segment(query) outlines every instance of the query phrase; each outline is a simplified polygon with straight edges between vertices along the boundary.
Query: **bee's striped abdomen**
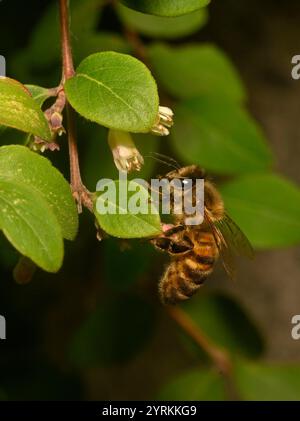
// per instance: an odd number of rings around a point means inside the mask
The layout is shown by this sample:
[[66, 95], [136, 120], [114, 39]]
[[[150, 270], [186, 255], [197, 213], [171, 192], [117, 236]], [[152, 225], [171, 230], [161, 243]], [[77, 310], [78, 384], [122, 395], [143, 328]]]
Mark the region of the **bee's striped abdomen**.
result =
[[213, 266], [218, 256], [218, 253], [213, 236], [209, 233], [202, 233], [198, 231], [193, 236], [194, 249], [191, 252], [184, 256], [174, 259], [166, 270], [159, 284], [159, 290], [161, 299], [164, 304], [174, 304], [187, 299], [193, 295], [200, 287], [213, 270]]

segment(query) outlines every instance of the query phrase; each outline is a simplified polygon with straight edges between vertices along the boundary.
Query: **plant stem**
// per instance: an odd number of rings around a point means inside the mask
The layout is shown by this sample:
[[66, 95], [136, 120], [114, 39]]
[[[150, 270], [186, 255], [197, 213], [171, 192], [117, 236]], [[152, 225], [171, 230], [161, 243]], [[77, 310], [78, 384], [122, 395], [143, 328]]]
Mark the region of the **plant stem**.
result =
[[137, 32], [126, 26], [124, 26], [124, 34], [127, 40], [133, 49], [134, 52], [137, 58], [138, 58], [145, 64], [149, 67], [150, 67], [148, 62], [147, 51], [145, 46], [141, 40]]
[[193, 339], [195, 343], [201, 347], [210, 358], [214, 364], [222, 374], [226, 375], [231, 373], [232, 365], [229, 355], [226, 351], [221, 349], [210, 340], [184, 311], [177, 307], [167, 307], [167, 312], [176, 323], [183, 329], [185, 333]]
[[187, 314], [180, 308], [172, 306], [168, 306], [166, 309], [169, 315], [192, 340], [207, 354], [217, 369], [224, 377], [228, 400], [239, 400], [239, 396], [234, 383], [232, 369], [233, 365], [229, 354], [224, 350], [220, 348], [208, 338]]
[[70, 38], [69, 17], [69, 0], [59, 0], [60, 17], [61, 39], [62, 54], [63, 66], [63, 80], [66, 80], [70, 78], [74, 75], [74, 68], [72, 55]]
[[[68, 102], [66, 101], [68, 142], [70, 162], [70, 176], [71, 188], [78, 207], [78, 212], [82, 213], [82, 205], [86, 206], [91, 211], [93, 210], [93, 206], [90, 192], [87, 189], [82, 182], [80, 171], [77, 142], [75, 122], [73, 109]], [[59, 0], [60, 21], [61, 35], [62, 60], [63, 64], [62, 77], [62, 84], [75, 74], [72, 55], [70, 38], [69, 17], [69, 0]]]

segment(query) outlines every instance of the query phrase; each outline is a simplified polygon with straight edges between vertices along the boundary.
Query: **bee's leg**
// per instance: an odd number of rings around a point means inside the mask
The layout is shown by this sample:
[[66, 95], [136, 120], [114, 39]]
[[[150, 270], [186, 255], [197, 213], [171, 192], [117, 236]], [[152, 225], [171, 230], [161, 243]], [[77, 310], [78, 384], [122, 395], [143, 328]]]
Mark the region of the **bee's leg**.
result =
[[160, 234], [152, 238], [148, 238], [148, 240], [155, 240], [156, 238], [163, 237], [168, 237], [172, 236], [172, 235], [182, 231], [187, 228], [183, 225], [177, 225], [161, 223], [162, 231], [164, 231]]
[[186, 228], [182, 225], [176, 225], [176, 226], [168, 224], [163, 224], [162, 228], [164, 232], [161, 234], [151, 239], [150, 238], [150, 242], [158, 249], [173, 255], [181, 253], [185, 253], [191, 250], [192, 247], [190, 243], [187, 244], [187, 242], [177, 237], [176, 234], [181, 232]]
[[178, 256], [186, 254], [190, 252], [193, 248], [193, 244], [189, 241], [185, 240], [177, 241], [169, 237], [157, 237], [156, 239], [152, 239], [151, 242], [155, 247], [157, 249], [161, 251], [166, 252], [170, 255], [179, 257]]
[[163, 228], [164, 236], [170, 236], [176, 233], [183, 231], [185, 228], [185, 226], [180, 224], [181, 225], [174, 225], [176, 226], [169, 224], [163, 224]]

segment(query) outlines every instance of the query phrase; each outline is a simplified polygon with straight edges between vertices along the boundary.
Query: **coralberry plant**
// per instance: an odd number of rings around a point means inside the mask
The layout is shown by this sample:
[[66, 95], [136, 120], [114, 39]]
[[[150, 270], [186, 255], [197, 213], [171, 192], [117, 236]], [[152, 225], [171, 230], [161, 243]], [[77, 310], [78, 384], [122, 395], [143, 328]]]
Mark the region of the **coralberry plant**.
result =
[[[289, 202], [298, 203], [299, 191], [287, 181], [270, 172], [273, 157], [262, 132], [245, 109], [246, 92], [240, 78], [225, 54], [211, 44], [190, 43], [177, 45], [148, 41], [152, 38], [172, 40], [193, 33], [206, 23], [208, 0], [166, 1], [111, 1], [89, 0], [83, 3], [77, 0], [70, 1], [60, 0], [53, 7], [38, 28], [25, 54], [29, 62], [22, 67], [40, 66], [39, 58], [45, 48], [40, 39], [49, 39], [44, 66], [62, 62], [61, 77], [57, 87], [51, 88], [26, 84], [9, 77], [0, 78], [0, 126], [3, 141], [13, 128], [26, 134], [20, 139], [16, 133], [14, 139], [23, 144], [2, 146], [0, 150], [0, 194], [1, 200], [0, 227], [6, 237], [21, 254], [38, 266], [49, 272], [55, 272], [61, 267], [63, 259], [63, 239], [74, 240], [78, 229], [78, 216], [85, 206], [95, 217], [99, 238], [103, 233], [120, 238], [148, 238], [161, 233], [161, 221], [159, 215], [101, 215], [94, 206], [100, 194], [96, 192], [96, 182], [108, 160], [115, 163], [117, 170], [129, 173], [141, 170], [150, 153], [157, 151], [166, 142], [153, 141], [153, 136], [167, 136], [172, 153], [183, 163], [195, 163], [215, 174], [235, 176], [235, 180], [223, 185], [222, 192], [229, 212], [244, 230], [253, 245], [260, 248], [290, 244], [299, 241], [299, 231], [288, 222], [281, 230], [265, 210], [271, 207], [274, 214], [280, 217], [281, 209], [265, 192], [276, 191], [276, 196], [289, 193]], [[98, 126], [99, 137], [105, 137], [111, 150], [111, 156], [99, 157], [99, 176], [88, 189], [82, 181], [81, 160], [77, 144], [90, 142], [91, 158], [93, 154], [93, 142], [77, 131], [77, 126], [82, 124], [82, 116], [89, 125]], [[108, 32], [96, 33], [97, 15], [106, 8], [113, 8], [120, 22], [121, 35]], [[50, 164], [51, 152], [56, 153], [67, 139], [70, 162], [70, 180]], [[262, 203], [249, 214], [246, 204], [258, 201]], [[140, 197], [147, 202], [149, 193], [141, 187]], [[50, 160], [42, 156], [46, 150]], [[55, 15], [60, 16], [55, 26]], [[289, 219], [295, 221], [292, 211]], [[261, 222], [253, 225], [254, 219]], [[148, 170], [143, 175], [151, 175]]]
[[[141, 349], [154, 330], [153, 308], [160, 305], [157, 298], [151, 302], [151, 288], [156, 286], [162, 267], [153, 263], [158, 257], [153, 248], [148, 252], [148, 239], [161, 234], [162, 222], [159, 213], [130, 214], [118, 201], [113, 205], [122, 212], [104, 214], [97, 211], [97, 203], [106, 201], [105, 194], [97, 190], [97, 181], [106, 178], [118, 180], [118, 170], [123, 174], [133, 174], [147, 180], [158, 173], [150, 156], [168, 155], [167, 163], [172, 164], [174, 158], [182, 165], [195, 164], [205, 169], [218, 185], [228, 213], [238, 224], [257, 250], [294, 245], [300, 243], [300, 189], [273, 170], [275, 159], [263, 131], [248, 111], [246, 89], [232, 62], [220, 48], [211, 43], [198, 41], [198, 32], [209, 20], [208, 0], [69, 0], [58, 0], [53, 2], [31, 31], [28, 46], [7, 58], [7, 77], [0, 77], [0, 230], [21, 256], [13, 274], [20, 284], [29, 281], [36, 266], [50, 273], [57, 273], [63, 264], [64, 241], [77, 240], [80, 245], [71, 263], [72, 274], [56, 274], [55, 279], [62, 277], [77, 318], [79, 302], [86, 304], [91, 313], [75, 333], [70, 345], [72, 362], [80, 366], [106, 365], [126, 362]], [[270, 384], [272, 399], [281, 399], [283, 389], [289, 399], [298, 399], [300, 392], [299, 367], [271, 367], [244, 359], [262, 356], [262, 338], [252, 322], [233, 300], [217, 295], [200, 295], [182, 307], [165, 307], [168, 314], [205, 352], [218, 370], [210, 370], [197, 349], [193, 358], [197, 366], [166, 386], [159, 397], [167, 399], [222, 399], [226, 398], [260, 399]], [[104, 241], [82, 240], [86, 232], [78, 233], [79, 221], [83, 227], [90, 226], [93, 235]], [[149, 191], [140, 186], [139, 199], [149, 204]], [[58, 170], [67, 150], [69, 158], [68, 170]], [[166, 361], [172, 363], [169, 347], [164, 345]], [[13, 360], [13, 370], [8, 372], [9, 383], [17, 371]], [[7, 261], [2, 254], [4, 248], [1, 241], [0, 263]], [[116, 191], [121, 187], [118, 181], [111, 181]], [[93, 261], [90, 255], [95, 250], [99, 252]], [[226, 381], [217, 374], [219, 370], [226, 376]], [[60, 339], [69, 335], [62, 329]], [[62, 313], [67, 314], [63, 298]], [[128, 199], [135, 193], [128, 189]], [[120, 242], [127, 253], [120, 252]], [[80, 278], [76, 285], [74, 273]], [[97, 294], [102, 286], [105, 293]], [[82, 298], [80, 286], [84, 285]], [[40, 270], [40, 278], [46, 277]]]
[[[82, 180], [85, 176], [80, 169], [82, 159], [78, 151], [78, 144], [90, 142], [90, 156], [92, 160], [94, 142], [76, 132], [78, 124], [82, 126], [82, 118], [86, 120], [86, 125], [98, 126], [99, 137], [104, 137], [111, 150], [110, 157], [98, 158], [100, 179], [102, 168], [113, 162], [118, 170], [126, 173], [141, 171], [150, 153], [156, 151], [167, 142], [153, 141], [153, 136], [167, 136], [172, 153], [183, 163], [195, 163], [218, 175], [235, 176], [234, 180], [223, 185], [222, 189], [227, 209], [245, 232], [254, 246], [262, 248], [292, 244], [300, 240], [299, 229], [293, 211], [284, 210], [284, 221], [280, 216], [282, 209], [269, 193], [276, 190], [276, 197], [288, 194], [289, 203], [299, 203], [299, 192], [295, 186], [271, 172], [273, 157], [262, 131], [245, 109], [246, 93], [240, 78], [225, 54], [212, 44], [191, 43], [176, 45], [148, 41], [154, 38], [172, 40], [193, 33], [206, 23], [208, 0], [164, 1], [119, 1], [89, 0], [83, 3], [77, 0], [72, 0], [70, 9], [67, 0], [59, 0], [35, 31], [31, 44], [25, 52], [24, 68], [41, 66], [39, 58], [46, 48], [41, 39], [49, 40], [44, 66], [52, 66], [60, 60], [62, 70], [58, 86], [51, 88], [26, 84], [9, 77], [0, 78], [0, 108], [1, 140], [12, 130], [17, 144], [0, 147], [0, 196], [1, 202], [0, 227], [6, 237], [21, 254], [46, 271], [55, 272], [61, 267], [63, 259], [63, 239], [74, 240], [78, 229], [78, 215], [85, 206], [94, 216], [99, 236], [104, 233], [120, 238], [148, 238], [161, 233], [161, 220], [159, 214], [137, 215], [101, 215], [95, 205], [100, 194], [96, 192], [96, 178], [93, 186], [86, 187]], [[113, 8], [119, 20], [121, 35], [108, 32], [97, 32], [97, 16], [106, 8]], [[51, 152], [56, 153], [67, 139], [70, 162], [70, 181], [51, 164]], [[149, 192], [141, 187], [140, 197], [147, 202]], [[260, 203], [249, 212], [247, 204]], [[274, 215], [281, 220], [281, 225], [274, 223]], [[273, 218], [269, 218], [268, 208], [272, 208]], [[21, 140], [16, 131], [25, 133]], [[42, 156], [46, 150], [49, 160]], [[59, 18], [55, 26], [57, 11]], [[150, 171], [141, 174], [149, 176]]]
[[[25, 146], [10, 145], [1, 148], [1, 190], [3, 203], [1, 211], [1, 228], [6, 236], [19, 252], [47, 271], [55, 272], [61, 267], [63, 256], [63, 239], [73, 240], [77, 234], [78, 216], [84, 206], [97, 216], [101, 227], [101, 217], [95, 211], [94, 206], [96, 195], [88, 190], [82, 182], [77, 144], [76, 123], [76, 112], [87, 119], [109, 128], [108, 140], [116, 166], [121, 171], [139, 171], [144, 161], [142, 156], [135, 146], [130, 133], [152, 133], [159, 136], [168, 135], [173, 122], [171, 109], [159, 106], [159, 97], [156, 83], [151, 73], [144, 63], [130, 55], [114, 52], [99, 52], [86, 57], [74, 71], [70, 34], [69, 9], [68, 0], [59, 0], [62, 62], [62, 76], [58, 87], [48, 89], [39, 86], [25, 85], [6, 76], [0, 79], [1, 101], [0, 109], [2, 129], [9, 126], [27, 133]], [[63, 176], [44, 158], [39, 155], [47, 150], [56, 151], [60, 149], [60, 138], [63, 134], [67, 135], [70, 161], [70, 187]], [[112, 230], [112, 234], [119, 237], [146, 237], [160, 232], [160, 223], [159, 216], [141, 219], [136, 233], [130, 232], [130, 218], [126, 222], [128, 233], [120, 220]], [[43, 103], [52, 98], [52, 105], [42, 111]], [[21, 267], [24, 269], [25, 260]]]

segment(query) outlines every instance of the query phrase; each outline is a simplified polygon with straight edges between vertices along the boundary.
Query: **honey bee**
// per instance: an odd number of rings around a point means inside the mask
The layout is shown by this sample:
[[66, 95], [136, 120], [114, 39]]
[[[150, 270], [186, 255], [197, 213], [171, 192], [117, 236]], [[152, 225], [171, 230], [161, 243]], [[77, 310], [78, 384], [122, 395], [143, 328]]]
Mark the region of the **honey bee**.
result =
[[171, 257], [171, 261], [164, 273], [159, 283], [159, 295], [163, 304], [176, 304], [191, 297], [200, 287], [213, 270], [215, 262], [220, 258], [227, 273], [231, 278], [235, 278], [235, 268], [234, 255], [243, 255], [253, 258], [253, 250], [247, 238], [225, 211], [223, 199], [213, 183], [206, 178], [203, 170], [194, 164], [169, 172], [165, 177], [170, 181], [176, 178], [182, 180], [188, 179], [192, 180], [192, 197], [194, 197], [195, 182], [197, 178], [204, 178], [204, 220], [198, 225], [186, 225], [187, 215], [183, 213], [178, 215], [174, 215], [175, 224], [160, 236], [151, 240], [155, 247], [168, 253]]

